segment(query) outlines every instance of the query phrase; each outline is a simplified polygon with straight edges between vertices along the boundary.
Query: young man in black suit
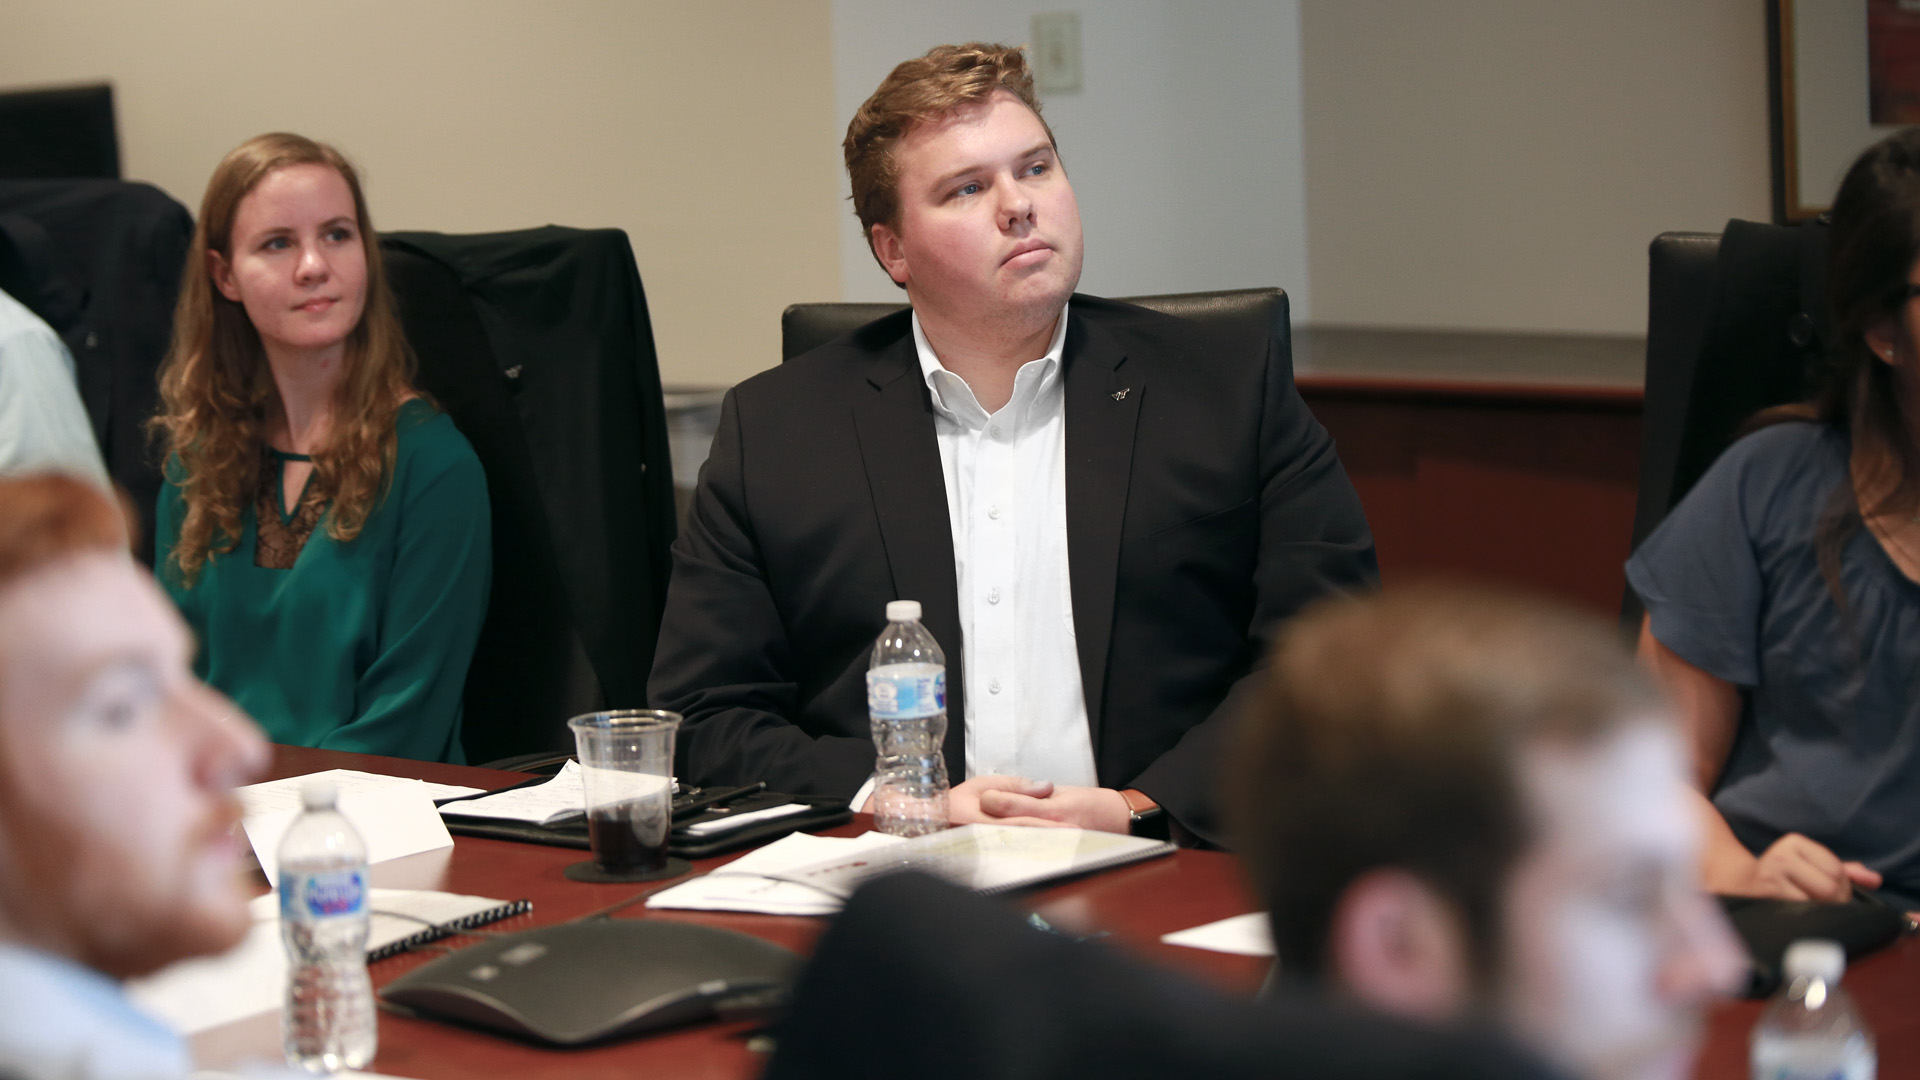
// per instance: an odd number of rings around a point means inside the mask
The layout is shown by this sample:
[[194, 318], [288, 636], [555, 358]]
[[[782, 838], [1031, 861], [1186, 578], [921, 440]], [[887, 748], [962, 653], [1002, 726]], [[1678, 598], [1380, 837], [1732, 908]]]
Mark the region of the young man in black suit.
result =
[[698, 784], [765, 780], [775, 789], [850, 797], [859, 808], [873, 765], [863, 678], [889, 599], [920, 600], [925, 624], [947, 653], [948, 739], [952, 819], [1077, 825], [1114, 831], [1165, 829], [1217, 842], [1212, 792], [1226, 716], [1279, 622], [1317, 595], [1374, 581], [1372, 537], [1329, 438], [1300, 402], [1285, 354], [1262, 328], [1212, 328], [1073, 292], [1083, 261], [1078, 207], [1019, 50], [976, 44], [938, 48], [895, 69], [852, 119], [844, 145], [857, 211], [878, 261], [913, 307], [740, 384], [729, 395], [676, 557], [649, 697], [682, 715], [680, 774]]

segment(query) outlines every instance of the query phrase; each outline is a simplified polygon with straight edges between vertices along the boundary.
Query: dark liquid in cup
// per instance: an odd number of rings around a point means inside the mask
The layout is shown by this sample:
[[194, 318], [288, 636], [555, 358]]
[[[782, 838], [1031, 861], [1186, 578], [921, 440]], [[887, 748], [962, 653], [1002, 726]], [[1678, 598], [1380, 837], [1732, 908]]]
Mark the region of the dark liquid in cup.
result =
[[617, 803], [595, 809], [588, 817], [589, 839], [594, 861], [599, 869], [610, 874], [642, 873], [662, 868], [667, 861], [669, 799], [649, 798]]

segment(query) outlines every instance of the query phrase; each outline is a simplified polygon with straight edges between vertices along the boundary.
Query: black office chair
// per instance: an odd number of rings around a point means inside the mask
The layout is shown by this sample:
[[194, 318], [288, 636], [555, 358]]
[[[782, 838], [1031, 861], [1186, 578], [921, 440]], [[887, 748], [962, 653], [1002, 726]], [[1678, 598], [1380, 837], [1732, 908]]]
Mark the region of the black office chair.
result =
[[[1288, 300], [1284, 290], [1277, 287], [1117, 298], [1162, 313], [1201, 320], [1257, 321], [1266, 326], [1290, 359], [1290, 321]], [[783, 362], [843, 335], [867, 323], [902, 310], [906, 304], [874, 303], [810, 303], [790, 305], [782, 315]]]
[[489, 609], [466, 684], [463, 742], [469, 760], [507, 768], [573, 748], [565, 719], [599, 707], [641, 707], [662, 614], [675, 524], [668, 448], [657, 362], [644, 294], [628, 239], [620, 230], [549, 228], [463, 236], [418, 232], [388, 233], [381, 241], [403, 323], [420, 361], [419, 386], [437, 400], [472, 444], [487, 473], [492, 508], [494, 565]]
[[56, 329], [74, 356], [80, 392], [111, 478], [127, 490], [140, 515], [143, 535], [139, 556], [150, 564], [160, 472], [143, 424], [158, 409], [157, 373], [170, 342], [173, 313], [194, 225], [186, 208], [152, 185], [103, 179], [77, 180], [0, 180], [0, 286]]
[[[1663, 233], [1651, 243], [1648, 338], [1640, 481], [1631, 546], [1636, 550], [1760, 409], [1805, 398], [1831, 336], [1824, 295], [1827, 229], [1822, 221], [1787, 227], [1732, 220], [1722, 234], [1677, 232]], [[1623, 599], [1622, 620], [1636, 634], [1644, 610], [1629, 586]]]

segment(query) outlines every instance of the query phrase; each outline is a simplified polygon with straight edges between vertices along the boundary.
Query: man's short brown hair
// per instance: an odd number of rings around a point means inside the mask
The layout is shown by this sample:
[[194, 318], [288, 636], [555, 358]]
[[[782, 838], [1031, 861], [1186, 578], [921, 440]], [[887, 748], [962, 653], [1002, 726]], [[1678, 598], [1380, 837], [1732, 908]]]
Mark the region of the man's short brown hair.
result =
[[1324, 975], [1331, 919], [1342, 894], [1359, 876], [1384, 867], [1410, 872], [1431, 887], [1460, 916], [1477, 977], [1490, 978], [1497, 960], [1502, 889], [1530, 839], [1519, 771], [1521, 749], [1542, 738], [1587, 746], [1630, 724], [1665, 716], [1662, 700], [1610, 625], [1542, 598], [1455, 586], [1426, 585], [1361, 598], [1324, 601], [1289, 624], [1277, 642], [1270, 668], [1242, 720], [1239, 745], [1228, 770], [1229, 806], [1238, 848], [1269, 908], [1277, 953], [1285, 970], [1311, 977]]
[[[871, 230], [876, 223], [896, 227], [899, 214], [897, 144], [917, 125], [936, 120], [963, 106], [983, 102], [1000, 90], [1008, 91], [1040, 117], [1041, 109], [1025, 57], [1019, 47], [976, 42], [935, 47], [923, 56], [897, 65], [853, 115], [843, 141], [843, 153], [850, 180], [854, 210], [872, 247]], [[1051, 144], [1054, 138], [1043, 117], [1041, 122]]]

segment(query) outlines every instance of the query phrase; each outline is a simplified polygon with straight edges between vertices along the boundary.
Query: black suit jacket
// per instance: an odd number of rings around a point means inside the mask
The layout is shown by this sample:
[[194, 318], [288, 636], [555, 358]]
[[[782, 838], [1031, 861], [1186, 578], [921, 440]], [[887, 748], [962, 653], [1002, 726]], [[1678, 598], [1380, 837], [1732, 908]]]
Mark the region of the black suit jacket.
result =
[[[1280, 620], [1327, 590], [1369, 584], [1376, 574], [1371, 535], [1330, 439], [1299, 400], [1283, 348], [1258, 327], [1203, 325], [1105, 299], [1073, 297], [1063, 352], [1066, 508], [1074, 630], [1098, 776], [1103, 786], [1139, 788], [1199, 837], [1219, 840], [1212, 795], [1229, 716]], [[964, 777], [964, 680], [953, 545], [931, 403], [904, 310], [744, 382], [729, 392], [684, 532], [674, 546], [674, 569], [648, 696], [685, 717], [679, 744], [680, 774], [697, 784], [764, 781], [777, 790], [851, 796], [874, 767], [863, 680], [888, 599], [919, 599], [925, 624], [947, 653], [950, 726], [945, 751], [951, 774]]]
[[795, 988], [791, 1010], [776, 1030], [777, 1045], [765, 1080], [833, 1077], [842, 1080], [911, 1076], [921, 1080], [1025, 1080], [1202, 1077], [1215, 1080], [1551, 1080], [1549, 1070], [1488, 1031], [1428, 1029], [1322, 998], [1303, 987], [1287, 986], [1260, 1003], [1236, 999], [1096, 943], [1081, 944], [1031, 928], [1020, 914], [996, 902], [917, 875], [903, 873], [859, 889], [823, 937]]
[[[0, 264], [16, 254], [24, 261], [17, 269], [33, 278], [7, 289], [49, 323], [66, 342], [74, 358], [79, 389], [111, 478], [127, 489], [148, 538], [156, 531], [154, 515], [161, 483], [159, 463], [143, 425], [158, 408], [157, 371], [169, 346], [173, 313], [194, 226], [187, 209], [152, 185], [114, 180], [78, 179], [70, 180], [0, 180], [0, 213], [32, 222], [31, 233], [8, 228]], [[153, 545], [136, 545], [141, 561], [151, 560]]]
[[663, 403], [647, 304], [628, 238], [617, 229], [547, 227], [487, 234], [387, 233], [380, 238], [408, 337], [419, 355], [419, 388], [431, 393], [469, 439], [487, 472], [493, 517], [494, 575], [488, 610], [466, 686], [463, 740], [471, 762], [574, 746], [566, 717], [600, 708], [643, 706], [659, 614], [663, 609], [675, 523]]

